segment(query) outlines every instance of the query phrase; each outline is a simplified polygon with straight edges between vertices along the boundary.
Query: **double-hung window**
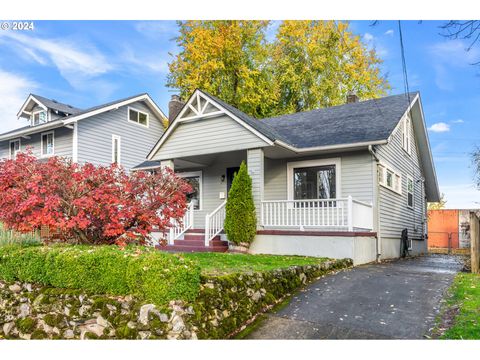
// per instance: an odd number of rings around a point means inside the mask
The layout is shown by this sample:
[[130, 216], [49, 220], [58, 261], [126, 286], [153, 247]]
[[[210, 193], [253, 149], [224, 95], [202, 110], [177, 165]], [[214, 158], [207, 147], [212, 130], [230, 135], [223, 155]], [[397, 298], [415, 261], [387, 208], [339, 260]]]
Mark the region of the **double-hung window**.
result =
[[15, 139], [17, 140], [11, 140], [9, 146], [9, 151], [10, 159], [15, 159], [17, 155], [20, 151], [21, 147], [20, 139]]
[[41, 156], [50, 156], [54, 155], [54, 133], [55, 132], [51, 131], [50, 132], [42, 133], [41, 136]]
[[408, 176], [407, 177], [407, 205], [409, 208], [413, 208], [414, 206], [414, 181], [412, 177]]
[[404, 121], [403, 124], [403, 131], [402, 146], [405, 151], [409, 154], [411, 154], [412, 141], [411, 140], [411, 121], [409, 117], [407, 116]]
[[41, 124], [47, 122], [47, 112], [43, 110], [42, 111], [38, 111], [33, 113], [32, 116], [32, 124], [33, 126]]
[[148, 113], [143, 112], [139, 110], [132, 108], [128, 107], [128, 120], [146, 127], [149, 127], [149, 118]]

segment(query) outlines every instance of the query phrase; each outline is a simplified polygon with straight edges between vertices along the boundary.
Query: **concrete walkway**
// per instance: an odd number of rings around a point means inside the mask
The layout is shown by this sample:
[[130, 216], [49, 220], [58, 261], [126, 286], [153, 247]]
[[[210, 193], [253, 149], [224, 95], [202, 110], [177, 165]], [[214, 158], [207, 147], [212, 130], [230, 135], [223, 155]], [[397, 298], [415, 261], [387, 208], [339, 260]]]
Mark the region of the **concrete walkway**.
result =
[[248, 338], [252, 339], [420, 339], [431, 330], [443, 296], [456, 274], [462, 267], [461, 258], [444, 255], [431, 255], [412, 259], [402, 260], [381, 264], [366, 265], [325, 277], [313, 283], [294, 297], [286, 307], [268, 317]]

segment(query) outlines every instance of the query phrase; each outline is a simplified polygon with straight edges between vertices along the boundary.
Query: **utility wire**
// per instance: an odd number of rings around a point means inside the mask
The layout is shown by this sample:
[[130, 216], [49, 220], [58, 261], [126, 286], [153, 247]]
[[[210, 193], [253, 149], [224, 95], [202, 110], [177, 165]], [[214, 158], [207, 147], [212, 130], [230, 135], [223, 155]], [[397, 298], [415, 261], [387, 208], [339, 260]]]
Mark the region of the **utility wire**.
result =
[[[404, 85], [404, 89], [407, 100], [408, 99], [410, 126], [413, 126], [412, 108], [408, 79], [408, 75], [405, 55], [405, 51], [403, 37], [401, 22], [402, 21], [398, 20], [399, 35], [402, 65]], [[415, 171], [415, 164], [412, 160], [412, 173], [414, 181], [413, 186], [413, 204], [415, 204], [415, 186], [416, 182]], [[414, 233], [416, 226], [416, 211], [414, 210], [412, 214], [413, 223], [414, 227]], [[423, 213], [424, 202], [425, 200], [421, 193], [422, 212]], [[407, 198], [408, 196], [408, 177], [407, 179]], [[424, 225], [422, 225], [422, 237], [424, 232]], [[421, 192], [422, 192], [424, 186], [421, 182]], [[412, 144], [410, 142], [409, 146], [411, 151]], [[405, 130], [410, 132], [410, 129]], [[407, 137], [410, 138], [410, 136]]]

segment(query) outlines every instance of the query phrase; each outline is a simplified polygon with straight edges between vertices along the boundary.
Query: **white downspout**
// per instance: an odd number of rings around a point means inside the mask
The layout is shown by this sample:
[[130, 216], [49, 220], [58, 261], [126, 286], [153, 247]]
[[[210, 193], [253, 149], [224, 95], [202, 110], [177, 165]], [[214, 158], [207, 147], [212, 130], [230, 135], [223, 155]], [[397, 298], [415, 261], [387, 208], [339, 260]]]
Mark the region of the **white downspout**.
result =
[[374, 163], [373, 175], [374, 189], [374, 197], [375, 211], [374, 218], [375, 228], [377, 233], [376, 242], [376, 257], [378, 263], [380, 261], [381, 251], [381, 235], [380, 226], [379, 203], [380, 205], [379, 196], [378, 172], [378, 168], [377, 164], [381, 161], [380, 160], [374, 150], [372, 145], [368, 145], [368, 150], [372, 156], [375, 161]]

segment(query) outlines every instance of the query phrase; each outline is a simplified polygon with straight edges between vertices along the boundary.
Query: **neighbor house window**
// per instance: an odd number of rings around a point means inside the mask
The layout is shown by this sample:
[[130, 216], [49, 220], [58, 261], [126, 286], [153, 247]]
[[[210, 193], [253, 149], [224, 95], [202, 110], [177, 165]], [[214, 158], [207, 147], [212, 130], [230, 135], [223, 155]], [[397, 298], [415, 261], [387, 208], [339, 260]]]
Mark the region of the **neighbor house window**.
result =
[[411, 154], [411, 148], [412, 144], [411, 139], [411, 121], [409, 117], [406, 117], [403, 123], [403, 135], [402, 146], [405, 151], [409, 154]]
[[120, 164], [121, 162], [121, 137], [116, 135], [112, 135], [112, 163], [115, 164]]
[[16, 139], [18, 140], [12, 140], [9, 145], [10, 147], [10, 152], [9, 150], [10, 155], [10, 159], [15, 159], [17, 155], [20, 151], [21, 146], [20, 139]]
[[401, 183], [402, 179], [399, 173], [390, 168], [382, 164], [378, 166], [378, 178], [379, 184], [397, 193], [401, 194]]
[[39, 112], [34, 112], [32, 115], [32, 124], [33, 126], [41, 124], [47, 122], [47, 112], [45, 111], [37, 111]]
[[193, 202], [194, 210], [201, 210], [202, 192], [202, 171], [191, 172], [177, 173], [175, 174], [182, 178], [192, 187], [192, 191], [186, 195], [187, 199], [187, 203]]
[[128, 108], [128, 113], [129, 121], [132, 122], [148, 127], [149, 125], [149, 118], [148, 114], [139, 110], [137, 110], [133, 108]]
[[409, 177], [407, 177], [407, 203], [408, 207], [413, 208], [414, 204], [414, 182], [413, 178]]
[[51, 132], [43, 133], [41, 135], [41, 156], [49, 156], [54, 155], [54, 133], [52, 130]]
[[290, 200], [304, 200], [327, 199], [334, 199], [340, 196], [340, 159], [328, 159], [324, 160], [314, 160], [294, 162], [287, 164], [288, 187], [288, 196]]

